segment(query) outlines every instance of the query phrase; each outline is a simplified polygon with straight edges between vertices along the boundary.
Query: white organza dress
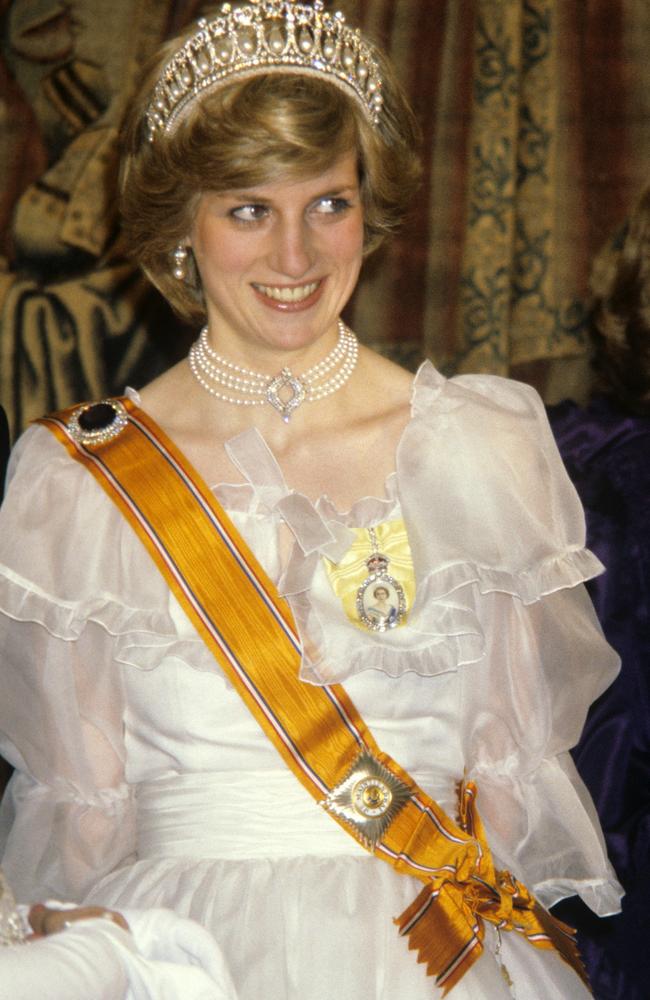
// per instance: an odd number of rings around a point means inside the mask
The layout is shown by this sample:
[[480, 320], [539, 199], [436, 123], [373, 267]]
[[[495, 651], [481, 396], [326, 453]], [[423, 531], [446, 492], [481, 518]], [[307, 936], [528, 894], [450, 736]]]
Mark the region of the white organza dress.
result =
[[[1, 750], [19, 769], [4, 805], [5, 869], [23, 899], [56, 894], [119, 906], [167, 906], [212, 930], [224, 954], [241, 1000], [424, 1000], [439, 993], [392, 924], [420, 892], [420, 885], [369, 855], [315, 804], [287, 769], [212, 659], [130, 528], [95, 482], [43, 427], [27, 431], [15, 451], [11, 482], [0, 524]], [[584, 547], [584, 524], [579, 502], [562, 468], [538, 397], [526, 386], [487, 376], [466, 376], [447, 381], [426, 363], [415, 378], [412, 419], [404, 432], [384, 499], [364, 498], [343, 515], [324, 497], [314, 508], [288, 489], [269, 450], [255, 431], [232, 440], [229, 451], [245, 482], [216, 488], [216, 494], [291, 606], [302, 636], [304, 683], [342, 682], [379, 743], [449, 812], [455, 815], [455, 785], [465, 775], [479, 785], [478, 805], [496, 861], [526, 883], [547, 906], [576, 891], [601, 915], [617, 910], [620, 891], [608, 862], [593, 807], [567, 752], [580, 735], [588, 705], [614, 678], [618, 661], [604, 641], [582, 583], [602, 568]], [[368, 528], [403, 524], [409, 538], [415, 596], [403, 627], [372, 633], [351, 621], [332, 582], [345, 549]], [[556, 953], [540, 952], [514, 933], [498, 935], [488, 926], [485, 953], [451, 994], [457, 1000], [580, 998], [588, 993]], [[282, 521], [290, 527], [296, 540], [287, 566], [280, 566], [278, 535]]]

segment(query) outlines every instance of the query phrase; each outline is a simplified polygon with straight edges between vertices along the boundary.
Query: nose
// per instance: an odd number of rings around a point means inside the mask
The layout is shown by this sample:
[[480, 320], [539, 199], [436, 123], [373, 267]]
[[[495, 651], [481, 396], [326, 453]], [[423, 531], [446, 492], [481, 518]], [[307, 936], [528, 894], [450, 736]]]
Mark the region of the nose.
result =
[[314, 251], [311, 234], [307, 222], [302, 218], [291, 219], [285, 218], [278, 220], [272, 235], [272, 246], [270, 256], [270, 263], [273, 269], [280, 275], [295, 280], [302, 278], [312, 268], [314, 261]]

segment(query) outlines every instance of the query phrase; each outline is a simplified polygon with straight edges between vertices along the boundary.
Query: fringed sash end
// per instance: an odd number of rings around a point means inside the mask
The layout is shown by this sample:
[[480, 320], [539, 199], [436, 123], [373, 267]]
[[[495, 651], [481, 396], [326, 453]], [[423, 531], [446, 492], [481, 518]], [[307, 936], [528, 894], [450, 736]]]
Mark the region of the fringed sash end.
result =
[[407, 937], [409, 949], [416, 952], [418, 962], [424, 964], [428, 975], [433, 977], [445, 996], [480, 956], [482, 952], [483, 924], [478, 918], [473, 927], [468, 926], [466, 916], [452, 901], [447, 884], [437, 887], [433, 884], [428, 884], [400, 917], [395, 920], [401, 936]]

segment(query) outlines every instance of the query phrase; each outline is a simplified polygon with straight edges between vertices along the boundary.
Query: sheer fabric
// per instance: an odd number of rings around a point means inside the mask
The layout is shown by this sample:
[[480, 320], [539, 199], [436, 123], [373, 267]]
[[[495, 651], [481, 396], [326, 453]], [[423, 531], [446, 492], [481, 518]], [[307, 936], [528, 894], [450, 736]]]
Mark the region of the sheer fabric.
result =
[[[258, 996], [271, 976], [280, 996], [323, 997], [312, 984], [314, 940], [328, 991], [364, 999], [431, 996], [431, 984], [399, 938], [391, 922], [415, 897], [418, 887], [372, 859], [307, 799], [218, 670], [130, 528], [97, 485], [43, 428], [28, 430], [15, 451], [0, 540], [3, 681], [0, 708], [2, 750], [19, 769], [4, 807], [5, 868], [22, 899], [49, 893], [141, 906], [167, 905], [210, 926], [228, 958], [241, 998]], [[620, 891], [605, 855], [594, 808], [566, 753], [579, 737], [589, 703], [610, 683], [618, 668], [580, 583], [602, 567], [584, 547], [584, 523], [578, 499], [561, 466], [538, 397], [527, 387], [483, 375], [447, 381], [426, 364], [415, 379], [412, 418], [403, 434], [384, 498], [362, 498], [349, 512], [339, 513], [326, 497], [315, 505], [289, 490], [268, 448], [254, 431], [232, 441], [229, 449], [245, 482], [216, 487], [220, 500], [292, 607], [303, 641], [302, 678], [307, 683], [342, 681], [379, 742], [447, 809], [454, 812], [455, 784], [465, 774], [479, 785], [479, 806], [495, 856], [533, 889], [546, 905], [577, 891], [599, 914], [617, 910]], [[349, 543], [350, 530], [403, 516], [414, 560], [417, 596], [406, 626], [384, 633], [365, 633], [350, 621], [329, 584], [321, 556], [336, 559]], [[519, 976], [516, 997], [584, 996], [584, 989], [559, 959], [506, 935], [501, 946], [509, 967], [532, 970]], [[510, 997], [495, 956], [499, 944], [490, 931], [486, 954], [456, 996]], [[277, 531], [283, 522], [292, 529], [296, 541], [287, 566], [281, 566]]]

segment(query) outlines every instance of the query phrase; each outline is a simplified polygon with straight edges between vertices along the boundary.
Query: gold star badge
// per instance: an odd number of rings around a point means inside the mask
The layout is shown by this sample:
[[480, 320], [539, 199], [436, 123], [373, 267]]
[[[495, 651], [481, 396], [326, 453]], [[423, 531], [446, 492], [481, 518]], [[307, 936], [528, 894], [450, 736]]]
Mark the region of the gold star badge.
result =
[[409, 788], [365, 749], [357, 759], [345, 779], [331, 791], [325, 800], [321, 803], [326, 810], [342, 818], [354, 828], [363, 843], [372, 851], [381, 839], [395, 817], [411, 796]]

